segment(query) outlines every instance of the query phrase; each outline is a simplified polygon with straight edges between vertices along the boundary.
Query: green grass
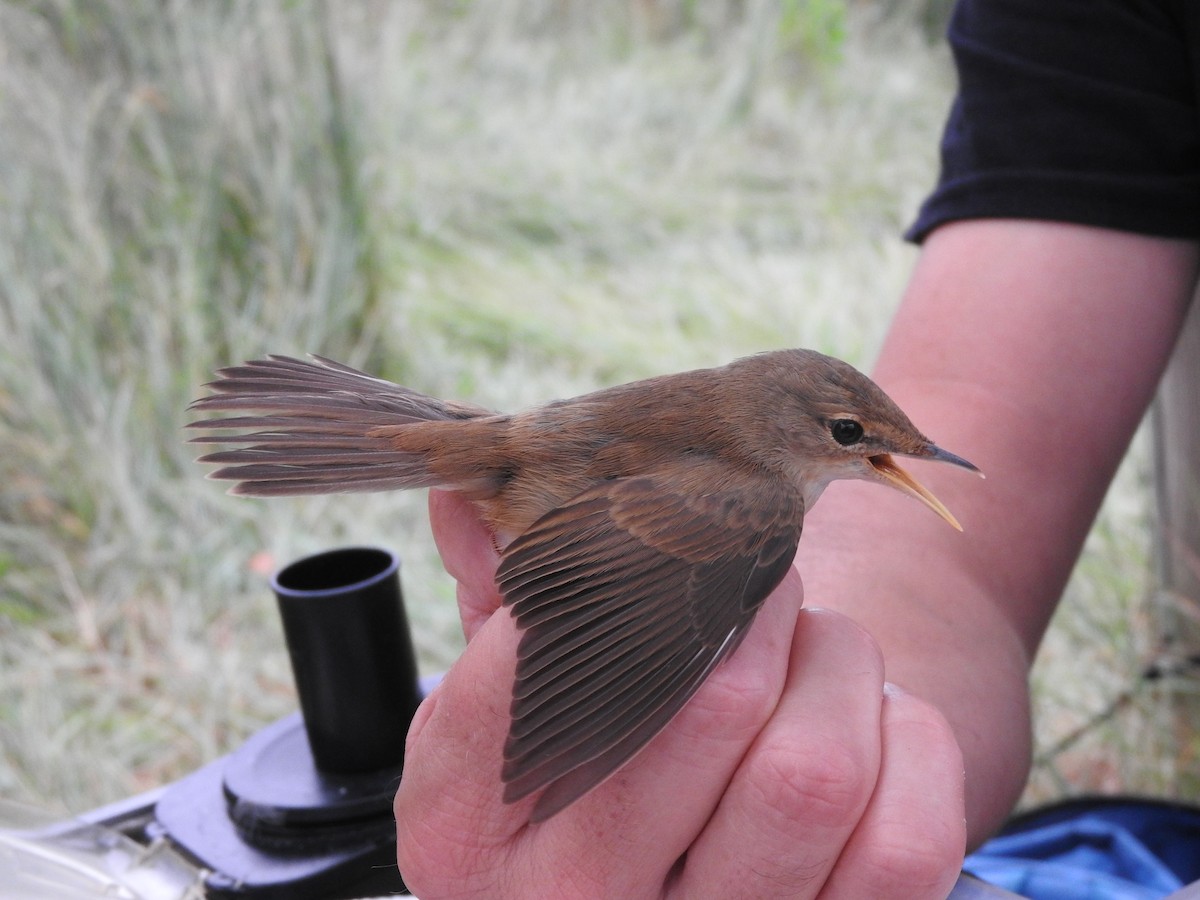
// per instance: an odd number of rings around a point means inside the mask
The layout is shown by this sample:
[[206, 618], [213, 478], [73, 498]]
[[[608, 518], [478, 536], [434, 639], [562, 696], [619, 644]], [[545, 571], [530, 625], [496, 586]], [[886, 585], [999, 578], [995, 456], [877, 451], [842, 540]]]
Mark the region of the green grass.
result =
[[[180, 427], [213, 368], [266, 352], [323, 353], [428, 391], [513, 408], [644, 375], [722, 361], [763, 348], [805, 344], [868, 366], [915, 254], [897, 238], [934, 176], [936, 138], [953, 84], [946, 55], [909, 7], [813, 0], [775, 3], [289, 3], [165, 4], [138, 0], [0, 1], [0, 558], [0, 796], [78, 810], [180, 776], [294, 707], [289, 670], [264, 571], [304, 553], [347, 542], [383, 543], [402, 552], [405, 588], [426, 672], [448, 667], [460, 646], [452, 586], [436, 561], [420, 497], [373, 496], [263, 502], [229, 498], [194, 464]], [[1150, 577], [1145, 447], [1132, 458], [1093, 538], [1036, 676], [1046, 747], [1128, 687], [1142, 662], [1137, 624]], [[1089, 788], [1089, 761], [1120, 759], [1120, 787], [1174, 789], [1171, 749], [1137, 763], [1102, 726], [1039, 768], [1035, 791]], [[1154, 721], [1162, 698], [1140, 693], [1129, 714]]]

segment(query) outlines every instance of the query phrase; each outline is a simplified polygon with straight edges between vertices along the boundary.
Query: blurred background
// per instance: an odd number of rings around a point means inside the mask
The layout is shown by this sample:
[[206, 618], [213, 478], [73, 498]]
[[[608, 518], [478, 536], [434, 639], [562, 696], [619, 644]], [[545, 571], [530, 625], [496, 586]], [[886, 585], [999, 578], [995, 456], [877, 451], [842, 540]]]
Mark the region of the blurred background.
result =
[[[183, 3], [164, 0], [7, 0], [0, 16], [0, 796], [64, 812], [80, 810], [179, 778], [296, 706], [268, 574], [299, 555], [350, 542], [397, 548], [424, 673], [446, 669], [461, 647], [453, 589], [431, 545], [422, 496], [370, 495], [271, 501], [232, 499], [195, 464], [181, 425], [214, 368], [266, 353], [321, 353], [427, 392], [512, 409], [647, 375], [718, 363], [762, 349], [803, 344], [869, 367], [916, 252], [898, 237], [936, 175], [936, 140], [953, 88], [941, 0], [634, 0], [599, 4], [570, 0]], [[1150, 453], [1143, 435], [1120, 473], [1037, 664], [1038, 760], [1026, 801], [1097, 790], [1195, 797], [1195, 739], [1176, 726], [1147, 600], [1154, 595]]]

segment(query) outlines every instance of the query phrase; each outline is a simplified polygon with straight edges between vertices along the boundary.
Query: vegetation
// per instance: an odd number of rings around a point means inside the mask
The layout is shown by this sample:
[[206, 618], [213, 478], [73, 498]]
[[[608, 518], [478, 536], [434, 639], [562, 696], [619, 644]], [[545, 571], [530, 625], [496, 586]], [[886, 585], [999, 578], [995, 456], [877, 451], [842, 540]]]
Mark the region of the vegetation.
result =
[[[0, 7], [0, 600], [0, 796], [73, 811], [159, 785], [238, 745], [249, 732], [294, 708], [289, 668], [265, 575], [296, 556], [346, 542], [389, 545], [404, 554], [404, 586], [426, 672], [446, 668], [460, 647], [452, 585], [437, 563], [420, 497], [357, 496], [264, 502], [229, 498], [194, 463], [180, 427], [213, 368], [265, 353], [322, 353], [431, 392], [512, 408], [639, 376], [718, 362], [767, 347], [810, 345], [868, 367], [914, 256], [898, 237], [935, 175], [935, 141], [953, 85], [946, 55], [912, 6], [819, 0], [568, 2], [163, 3], [158, 0], [2, 0]], [[1047, 748], [1129, 687], [1144, 664], [1137, 611], [1150, 586], [1146, 451], [1138, 446], [1098, 527], [1038, 674]], [[1132, 760], [1103, 728], [1044, 763], [1034, 784], [1043, 792], [1099, 786], [1175, 790], [1174, 750]], [[1160, 701], [1142, 692], [1119, 715], [1152, 719]]]

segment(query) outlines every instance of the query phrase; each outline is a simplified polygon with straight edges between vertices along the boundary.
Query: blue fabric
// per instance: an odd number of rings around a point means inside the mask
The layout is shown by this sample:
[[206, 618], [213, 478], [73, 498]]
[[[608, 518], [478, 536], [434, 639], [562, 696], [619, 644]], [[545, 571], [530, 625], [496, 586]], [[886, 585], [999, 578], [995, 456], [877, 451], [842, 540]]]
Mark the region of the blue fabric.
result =
[[1200, 878], [1200, 810], [1156, 801], [1120, 800], [1074, 801], [1022, 816], [967, 859], [964, 868], [982, 880], [1034, 900], [1156, 900]]

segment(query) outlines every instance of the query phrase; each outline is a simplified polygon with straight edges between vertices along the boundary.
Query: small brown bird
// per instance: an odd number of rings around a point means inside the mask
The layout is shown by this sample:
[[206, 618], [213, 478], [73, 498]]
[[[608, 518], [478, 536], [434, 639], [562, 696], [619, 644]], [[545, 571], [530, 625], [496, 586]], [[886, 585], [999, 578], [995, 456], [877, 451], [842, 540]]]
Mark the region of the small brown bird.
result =
[[956, 528], [962, 528], [939, 501], [894, 462], [894, 454], [946, 462], [977, 472], [976, 466], [930, 443], [875, 382], [841, 361], [807, 349], [766, 352], [721, 366], [633, 382], [510, 415], [430, 397], [320, 357], [312, 362], [277, 356], [223, 369], [193, 410], [226, 416], [189, 423], [191, 428], [248, 430], [252, 433], [203, 435], [196, 442], [248, 444], [203, 455], [199, 461], [224, 465], [210, 477], [237, 480], [232, 493], [269, 496], [434, 487], [458, 491], [475, 503], [503, 549], [496, 585], [522, 630], [502, 774], [505, 801], [512, 802], [545, 788], [532, 813], [533, 822], [548, 818], [600, 783], [648, 743], [686, 703], [716, 664], [735, 650], [762, 603], [787, 572], [797, 548], [804, 515], [831, 480], [853, 477], [890, 485], [919, 499]]

